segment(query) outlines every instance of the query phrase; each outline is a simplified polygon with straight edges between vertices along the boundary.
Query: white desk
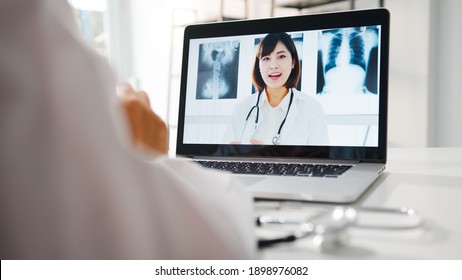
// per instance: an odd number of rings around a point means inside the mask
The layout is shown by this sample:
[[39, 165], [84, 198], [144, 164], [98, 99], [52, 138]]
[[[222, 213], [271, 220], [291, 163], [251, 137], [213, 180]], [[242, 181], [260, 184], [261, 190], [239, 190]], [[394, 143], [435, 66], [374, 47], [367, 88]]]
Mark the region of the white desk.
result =
[[424, 219], [424, 225], [421, 229], [397, 232], [351, 229], [349, 243], [331, 252], [317, 252], [313, 250], [310, 240], [299, 240], [294, 243], [281, 244], [259, 251], [259, 257], [265, 259], [462, 259], [462, 148], [395, 148], [389, 149], [387, 167], [386, 171], [355, 205], [399, 208], [405, 206], [416, 209]]

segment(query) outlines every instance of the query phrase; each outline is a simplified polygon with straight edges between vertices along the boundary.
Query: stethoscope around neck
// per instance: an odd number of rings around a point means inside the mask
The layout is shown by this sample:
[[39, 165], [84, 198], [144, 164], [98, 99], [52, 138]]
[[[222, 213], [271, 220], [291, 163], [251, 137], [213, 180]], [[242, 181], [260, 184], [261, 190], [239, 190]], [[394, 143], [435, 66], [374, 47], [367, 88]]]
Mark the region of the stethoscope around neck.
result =
[[[279, 145], [280, 144], [281, 132], [284, 125], [288, 116], [293, 100], [294, 94], [292, 89], [290, 89], [291, 93], [289, 102], [285, 117], [282, 121], [276, 134], [272, 139], [272, 143], [275, 145]], [[254, 134], [255, 134], [257, 130], [259, 122], [260, 108], [259, 104], [261, 96], [262, 92], [261, 90], [258, 94], [256, 103], [250, 110], [247, 115], [246, 119], [246, 123], [245, 127], [246, 127], [249, 119], [254, 109], [256, 111], [255, 123]]]

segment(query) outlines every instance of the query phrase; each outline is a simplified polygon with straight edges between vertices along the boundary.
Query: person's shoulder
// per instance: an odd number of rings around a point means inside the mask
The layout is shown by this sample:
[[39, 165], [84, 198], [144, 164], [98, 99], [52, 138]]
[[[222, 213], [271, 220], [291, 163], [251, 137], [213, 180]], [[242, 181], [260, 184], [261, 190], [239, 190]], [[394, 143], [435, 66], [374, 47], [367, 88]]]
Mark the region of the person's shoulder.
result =
[[254, 104], [256, 101], [259, 93], [254, 93], [241, 99], [241, 100], [237, 103], [243, 105], [250, 104], [254, 105]]
[[294, 88], [295, 89], [292, 89], [294, 93], [294, 97], [301, 100], [310, 102], [311, 103], [320, 104], [318, 100], [315, 98], [310, 96], [306, 93], [298, 90]]
[[248, 111], [255, 105], [258, 93], [254, 93], [241, 99], [236, 102], [234, 107], [233, 114], [243, 114]]
[[251, 94], [243, 99], [244, 100], [256, 100], [256, 99], [260, 93], [259, 92], [255, 92]]
[[317, 114], [324, 111], [321, 102], [317, 100], [317, 98], [308, 95], [308, 94], [295, 89], [293, 89], [294, 93], [294, 97], [299, 100], [300, 105], [298, 106], [302, 106], [306, 112], [314, 113]]

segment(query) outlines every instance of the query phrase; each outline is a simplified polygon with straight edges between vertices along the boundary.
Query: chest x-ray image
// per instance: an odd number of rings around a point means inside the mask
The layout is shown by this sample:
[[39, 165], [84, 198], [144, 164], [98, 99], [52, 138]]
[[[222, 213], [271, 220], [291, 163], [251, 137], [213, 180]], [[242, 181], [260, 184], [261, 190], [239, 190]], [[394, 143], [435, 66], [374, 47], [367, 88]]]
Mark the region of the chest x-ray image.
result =
[[239, 52], [240, 44], [238, 40], [234, 40], [232, 41], [205, 43], [200, 45], [199, 50], [198, 76], [197, 83], [196, 99], [232, 99], [237, 97], [237, 81], [239, 62]]
[[378, 75], [378, 29], [375, 25], [366, 27], [344, 28], [339, 29], [325, 30], [319, 33], [318, 64], [317, 93], [322, 95], [327, 94], [349, 94], [366, 93], [378, 94], [378, 87], [377, 83]]

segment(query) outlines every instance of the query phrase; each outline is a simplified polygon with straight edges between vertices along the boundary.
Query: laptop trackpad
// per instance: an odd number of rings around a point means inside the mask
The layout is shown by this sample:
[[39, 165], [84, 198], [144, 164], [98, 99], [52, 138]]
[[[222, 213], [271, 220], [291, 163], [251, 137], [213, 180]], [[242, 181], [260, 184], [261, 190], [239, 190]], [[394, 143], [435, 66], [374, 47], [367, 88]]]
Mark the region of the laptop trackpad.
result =
[[239, 176], [241, 181], [244, 182], [253, 196], [258, 198], [279, 199], [290, 199], [310, 201], [346, 202], [354, 200], [357, 195], [358, 187], [356, 186], [349, 187], [339, 186], [338, 180], [334, 179], [320, 178], [291, 177], [281, 176], [248, 176], [248, 179], [243, 176]]

